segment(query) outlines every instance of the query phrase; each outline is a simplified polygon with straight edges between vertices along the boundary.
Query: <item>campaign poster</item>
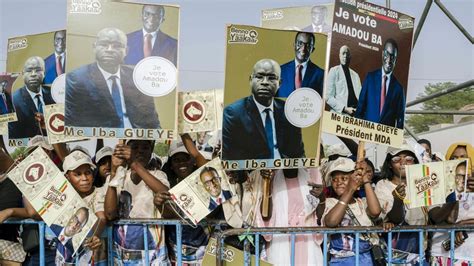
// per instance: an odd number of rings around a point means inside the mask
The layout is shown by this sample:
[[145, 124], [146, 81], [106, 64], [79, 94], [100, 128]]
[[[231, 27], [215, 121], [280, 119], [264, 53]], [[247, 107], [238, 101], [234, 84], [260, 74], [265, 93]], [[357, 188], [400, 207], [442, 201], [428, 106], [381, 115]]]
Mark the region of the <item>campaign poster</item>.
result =
[[7, 59], [6, 68], [8, 73], [15, 73], [19, 75], [11, 87], [10, 91], [17, 117], [17, 121], [9, 123], [9, 146], [26, 146], [29, 139], [37, 135], [46, 135], [46, 131], [42, 129], [35, 119], [35, 114], [39, 113], [43, 115], [45, 106], [56, 102], [51, 94], [51, 85], [58, 75], [65, 73], [66, 59], [66, 33], [64, 29], [38, 34], [14, 37], [8, 40], [7, 49]]
[[7, 135], [8, 133], [8, 123], [6, 122], [0, 122], [0, 135]]
[[233, 190], [229, 183], [228, 177], [222, 167], [222, 161], [218, 158], [216, 158], [195, 171], [184, 180], [169, 190], [172, 199], [179, 207], [190, 221], [195, 225], [220, 205], [229, 200], [236, 194]]
[[[8, 177], [12, 180], [42, 218], [44, 222], [48, 225], [57, 237], [64, 235], [68, 240], [63, 245], [69, 249], [73, 248], [75, 253], [86, 238], [91, 236], [95, 228], [94, 226], [98, 219], [94, 212], [89, 208], [63, 174], [49, 158], [42, 148], [38, 148], [8, 173]], [[80, 226], [76, 225], [80, 222]]]
[[209, 131], [214, 131], [218, 129], [218, 124], [219, 122], [217, 118], [223, 114], [219, 112], [219, 108], [218, 95], [216, 95], [216, 89], [211, 89], [209, 90], [179, 92], [178, 96], [179, 96], [178, 104], [179, 108], [178, 119], [178, 129], [179, 133], [187, 133]]
[[266, 28], [279, 29], [294, 30], [318, 33], [322, 33], [331, 34], [332, 17], [334, 12], [334, 4], [319, 4], [321, 5], [294, 7], [278, 8], [262, 10], [261, 19], [261, 26]]
[[324, 125], [323, 130], [328, 133], [359, 140], [396, 147], [402, 146], [409, 67], [414, 25], [414, 18], [393, 10], [367, 2], [356, 0], [338, 0], [335, 2], [329, 63], [329, 70], [326, 81], [325, 93], [326, 110], [323, 115]]
[[222, 145], [221, 144], [221, 130], [214, 131], [204, 131], [192, 133], [188, 133], [194, 142], [196, 149], [203, 155], [205, 159], [210, 161], [216, 157], [219, 157]]
[[179, 32], [179, 7], [163, 5], [127, 3], [102, 0], [80, 1], [67, 0], [67, 36], [69, 40], [67, 63], [68, 72], [65, 81], [65, 134], [69, 136], [84, 137], [167, 140], [176, 138], [178, 104], [177, 89], [178, 36]]
[[462, 201], [466, 199], [467, 192], [466, 188], [467, 184], [467, 168], [468, 160], [455, 160], [427, 163], [412, 165], [407, 165], [407, 202], [409, 208], [413, 208], [443, 204], [447, 202]]
[[16, 74], [0, 74], [0, 123], [6, 123], [16, 121], [17, 119], [15, 111], [15, 108], [13, 104], [12, 91], [12, 86], [16, 79], [18, 75]]
[[44, 112], [45, 126], [48, 133], [47, 138], [48, 136], [48, 144], [65, 143], [71, 141], [85, 140], [87, 138], [80, 137], [68, 136], [64, 134], [64, 104], [53, 104], [51, 105], [45, 106]]
[[[244, 255], [243, 251], [229, 245], [225, 244], [223, 248], [222, 259], [223, 257], [223, 265], [228, 266], [239, 266], [245, 264]], [[216, 265], [217, 241], [215, 238], [210, 238], [208, 243], [202, 263], [203, 266], [211, 266]], [[272, 264], [266, 261], [260, 259], [260, 265], [265, 266], [270, 266], [274, 264]], [[255, 255], [251, 255], [251, 261], [250, 265], [255, 265]]]
[[327, 38], [326, 34], [281, 30], [277, 30], [241, 25], [228, 25], [227, 30], [227, 41], [222, 137], [224, 168], [231, 170], [269, 168], [288, 168], [315, 167], [318, 163], [320, 132], [320, 119], [323, 108], [322, 100], [326, 54]]

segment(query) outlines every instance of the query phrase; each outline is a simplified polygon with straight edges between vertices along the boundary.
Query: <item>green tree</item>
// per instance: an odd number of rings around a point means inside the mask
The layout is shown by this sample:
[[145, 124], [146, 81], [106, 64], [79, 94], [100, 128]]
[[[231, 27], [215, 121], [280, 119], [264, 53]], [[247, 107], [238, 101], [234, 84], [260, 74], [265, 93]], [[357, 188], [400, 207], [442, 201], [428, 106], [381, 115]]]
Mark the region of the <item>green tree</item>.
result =
[[[474, 93], [473, 86], [462, 90], [450, 93], [430, 100], [423, 103], [422, 104], [421, 110], [460, 110], [463, 106], [474, 103]], [[409, 115], [406, 121], [409, 127], [413, 129], [415, 133], [418, 133], [428, 131], [430, 125], [445, 123], [453, 123], [453, 115], [422, 115], [416, 114], [414, 115]], [[425, 88], [425, 92], [420, 94], [417, 99], [448, 89], [457, 85], [452, 82], [442, 82], [444, 83], [428, 84]]]

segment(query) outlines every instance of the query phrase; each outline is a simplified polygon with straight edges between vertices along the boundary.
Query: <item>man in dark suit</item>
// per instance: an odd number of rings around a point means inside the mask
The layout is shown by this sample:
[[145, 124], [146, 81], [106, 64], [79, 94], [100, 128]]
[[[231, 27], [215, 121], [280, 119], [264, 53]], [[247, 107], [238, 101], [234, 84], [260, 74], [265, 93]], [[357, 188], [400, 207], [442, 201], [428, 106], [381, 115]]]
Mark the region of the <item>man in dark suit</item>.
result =
[[280, 97], [287, 98], [296, 88], [307, 87], [315, 89], [323, 98], [323, 90], [324, 70], [313, 63], [309, 58], [311, 54], [314, 50], [315, 40], [314, 34], [305, 32], [297, 32], [295, 39], [294, 47], [295, 53], [295, 59], [282, 65], [281, 68], [281, 75], [282, 83], [275, 97]]
[[404, 89], [393, 74], [393, 71], [396, 63], [398, 52], [398, 46], [394, 39], [389, 39], [385, 42], [382, 57], [382, 68], [368, 73], [363, 83], [356, 112], [355, 117], [403, 129], [404, 124], [405, 104], [405, 100]]
[[[144, 242], [143, 225], [120, 225], [114, 227], [114, 241], [122, 247], [126, 249], [139, 250], [144, 250]], [[132, 202], [132, 195], [128, 191], [122, 190], [119, 197], [119, 210], [118, 210], [120, 219], [130, 219], [130, 213], [133, 207]], [[148, 247], [151, 249], [156, 246], [153, 238], [150, 231], [147, 230], [148, 243]]]
[[8, 80], [3, 80], [0, 85], [0, 115], [5, 114], [13, 113], [14, 111], [12, 100], [10, 95], [7, 90], [8, 84]]
[[94, 47], [95, 57], [98, 62], [83, 66], [67, 74], [66, 79], [66, 89], [65, 122], [67, 126], [86, 127], [133, 128], [158, 129], [160, 125], [155, 109], [153, 97], [146, 96], [137, 89], [132, 79], [133, 68], [122, 65], [127, 49], [127, 41], [126, 36], [121, 30], [114, 28], [106, 28], [99, 31]]
[[308, 32], [329, 33], [331, 32], [331, 25], [327, 24], [325, 21], [326, 15], [327, 17], [327, 11], [328, 13], [326, 6], [313, 6], [311, 10], [311, 12], [312, 24], [304, 28], [303, 27], [303, 31]]
[[221, 187], [221, 178], [218, 173], [216, 169], [212, 167], [204, 167], [201, 171], [200, 176], [200, 180], [204, 188], [210, 195], [210, 200], [208, 206], [209, 211], [212, 211], [224, 202], [232, 197], [232, 193], [227, 190], [223, 190]]
[[150, 56], [158, 56], [166, 58], [176, 66], [177, 64], [177, 40], [164, 33], [160, 29], [160, 25], [164, 22], [165, 11], [163, 6], [159, 5], [144, 5], [142, 11], [142, 15], [143, 29], [130, 33], [127, 36], [129, 48], [129, 52], [125, 58], [125, 64], [131, 65], [135, 65], [144, 58]]
[[[12, 139], [28, 138], [33, 137], [36, 135], [41, 135], [41, 130], [35, 118], [35, 114], [39, 113], [43, 115], [43, 109], [45, 105], [54, 104], [54, 101], [51, 96], [50, 91], [41, 86], [44, 76], [44, 62], [42, 58], [37, 56], [34, 56], [27, 59], [24, 66], [23, 73], [25, 86], [17, 90], [13, 94], [13, 103], [15, 108], [18, 121], [9, 123], [9, 138]], [[42, 135], [46, 135], [45, 130]]]
[[46, 71], [44, 80], [44, 84], [52, 84], [56, 77], [64, 73], [65, 73], [66, 53], [65, 54], [66, 48], [66, 31], [64, 30], [54, 32], [54, 53], [45, 58], [45, 71]]
[[302, 139], [301, 129], [291, 125], [285, 116], [284, 111], [285, 102], [281, 100], [274, 98], [276, 91], [280, 83], [280, 66], [274, 60], [268, 59], [262, 59], [255, 64], [253, 68], [253, 72], [250, 78], [250, 85], [253, 95], [240, 99], [224, 108], [223, 125], [222, 135], [223, 139], [223, 148], [222, 159], [227, 160], [259, 159], [288, 158], [301, 158], [305, 155]]

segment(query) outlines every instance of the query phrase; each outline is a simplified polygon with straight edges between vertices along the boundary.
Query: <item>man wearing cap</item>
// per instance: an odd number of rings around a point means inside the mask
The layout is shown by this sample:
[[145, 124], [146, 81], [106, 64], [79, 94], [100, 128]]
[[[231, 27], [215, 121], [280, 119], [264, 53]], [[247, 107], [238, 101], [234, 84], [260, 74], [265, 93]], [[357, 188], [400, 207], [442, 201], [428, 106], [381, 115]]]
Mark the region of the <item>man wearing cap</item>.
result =
[[225, 107], [223, 120], [222, 139], [223, 144], [222, 157], [223, 160], [268, 159], [291, 158], [301, 158], [305, 156], [304, 145], [303, 145], [301, 129], [296, 127], [289, 123], [284, 113], [285, 102], [281, 100], [274, 98], [277, 89], [281, 82], [280, 74], [281, 72], [279, 64], [275, 61], [271, 59], [262, 59], [255, 63], [250, 79], [250, 86], [252, 95], [241, 99]]
[[[127, 191], [131, 197], [131, 209], [129, 214], [130, 218], [156, 219], [162, 217], [159, 209], [155, 208], [153, 202], [154, 194], [160, 193], [169, 189], [169, 183], [165, 173], [159, 170], [147, 170], [146, 167], [150, 160], [154, 145], [153, 141], [143, 140], [127, 140], [126, 144], [118, 144], [115, 148], [112, 157], [111, 173], [109, 178], [105, 201], [105, 207], [107, 219], [111, 221], [119, 218], [119, 207], [121, 191]], [[127, 249], [125, 245], [117, 240], [126, 238], [127, 232], [116, 227], [114, 231], [120, 236], [114, 236], [116, 249], [114, 253], [115, 259], [121, 260], [126, 263], [144, 264], [145, 257], [143, 256], [144, 250], [140, 246], [133, 249]], [[149, 247], [149, 256], [151, 264], [167, 263], [168, 261], [166, 246], [164, 244], [164, 238], [159, 238], [163, 233], [162, 227], [150, 227], [151, 234], [153, 237], [154, 245]], [[144, 231], [142, 225], [128, 225], [126, 230], [130, 231], [132, 227], [136, 227]], [[143, 239], [127, 239], [128, 242], [143, 242]]]

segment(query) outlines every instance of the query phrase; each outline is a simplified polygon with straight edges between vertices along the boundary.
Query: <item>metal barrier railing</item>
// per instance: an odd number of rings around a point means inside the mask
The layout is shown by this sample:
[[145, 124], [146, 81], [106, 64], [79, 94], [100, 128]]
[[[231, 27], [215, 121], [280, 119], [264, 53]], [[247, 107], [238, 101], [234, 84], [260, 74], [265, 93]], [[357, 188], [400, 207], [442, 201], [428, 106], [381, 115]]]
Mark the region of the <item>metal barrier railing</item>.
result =
[[[253, 235], [255, 243], [255, 254], [260, 254], [260, 247], [258, 244], [261, 236], [266, 235], [290, 235], [291, 249], [290, 259], [291, 265], [295, 265], [295, 247], [296, 235], [315, 234], [323, 234], [322, 252], [324, 265], [328, 265], [328, 235], [332, 234], [347, 233], [355, 234], [355, 254], [356, 266], [359, 266], [359, 246], [360, 234], [365, 233], [387, 233], [388, 239], [387, 243], [388, 257], [388, 265], [392, 265], [392, 234], [400, 232], [418, 232], [419, 236], [419, 265], [422, 265], [426, 261], [424, 244], [426, 232], [449, 232], [451, 241], [450, 256], [452, 262], [455, 258], [455, 231], [474, 231], [474, 225], [443, 225], [441, 226], [408, 226], [396, 227], [389, 231], [384, 231], [382, 227], [342, 227], [338, 228], [318, 227], [301, 227], [279, 228], [248, 228], [230, 229], [216, 233], [217, 243], [216, 265], [223, 265], [224, 239], [230, 236]], [[149, 265], [149, 256], [148, 237], [147, 230], [150, 225], [174, 225], [176, 228], [176, 239], [177, 251], [182, 250], [182, 222], [178, 220], [150, 219], [133, 219], [129, 220], [122, 220], [114, 222], [114, 225], [142, 225], [144, 229], [145, 265]], [[39, 229], [39, 244], [40, 266], [45, 266], [45, 223], [41, 221], [25, 220], [10, 220], [3, 222], [7, 224], [37, 224]], [[113, 226], [108, 226], [105, 232], [106, 233], [108, 249], [108, 265], [113, 265]], [[245, 265], [250, 265], [250, 252], [244, 248], [244, 257]], [[182, 252], [177, 252], [176, 256], [176, 265], [182, 265]], [[255, 261], [256, 266], [260, 266], [258, 255]], [[244, 247], [248, 246], [248, 238], [245, 238]]]
[[[387, 233], [388, 237], [387, 241], [388, 259], [388, 265], [392, 265], [392, 234], [399, 232], [419, 232], [419, 265], [423, 265], [426, 260], [425, 255], [424, 240], [425, 242], [424, 234], [428, 232], [449, 232], [451, 241], [450, 252], [450, 259], [454, 262], [455, 254], [455, 231], [474, 231], [474, 225], [443, 225], [441, 226], [408, 226], [396, 227], [389, 231], [384, 231], [382, 227], [354, 227], [356, 226], [334, 228], [322, 227], [301, 227], [279, 228], [243, 228], [226, 230], [217, 235], [216, 265], [222, 266], [224, 262], [223, 258], [224, 246], [224, 242], [225, 238], [231, 236], [252, 235], [255, 243], [255, 252], [256, 256], [255, 263], [256, 266], [260, 265], [259, 257], [260, 251], [259, 240], [261, 235], [290, 235], [291, 249], [290, 261], [292, 266], [295, 265], [295, 241], [296, 235], [313, 234], [323, 234], [323, 240], [322, 249], [324, 265], [328, 265], [328, 235], [332, 234], [347, 233], [355, 234], [355, 246], [354, 244], [356, 266], [359, 266], [359, 241], [361, 233]], [[250, 256], [249, 251], [244, 249], [244, 259], [245, 265], [250, 265]], [[248, 246], [248, 238], [245, 238], [244, 247]]]
[[[177, 248], [176, 261], [177, 265], [182, 265], [182, 222], [179, 220], [151, 219], [132, 219], [128, 220], [121, 220], [114, 222], [114, 225], [143, 225], [144, 234], [143, 238], [145, 251], [145, 265], [150, 265], [149, 257], [148, 236], [147, 232], [150, 225], [174, 225], [176, 228], [176, 242]], [[40, 266], [45, 266], [45, 230], [46, 226], [43, 221], [25, 220], [13, 220], [11, 219], [3, 223], [8, 224], [37, 224], [39, 229], [39, 244]], [[112, 266], [114, 261], [113, 256], [113, 226], [108, 226], [105, 231], [107, 239], [108, 248], [107, 249], [108, 265]], [[76, 266], [78, 261], [76, 257]]]

